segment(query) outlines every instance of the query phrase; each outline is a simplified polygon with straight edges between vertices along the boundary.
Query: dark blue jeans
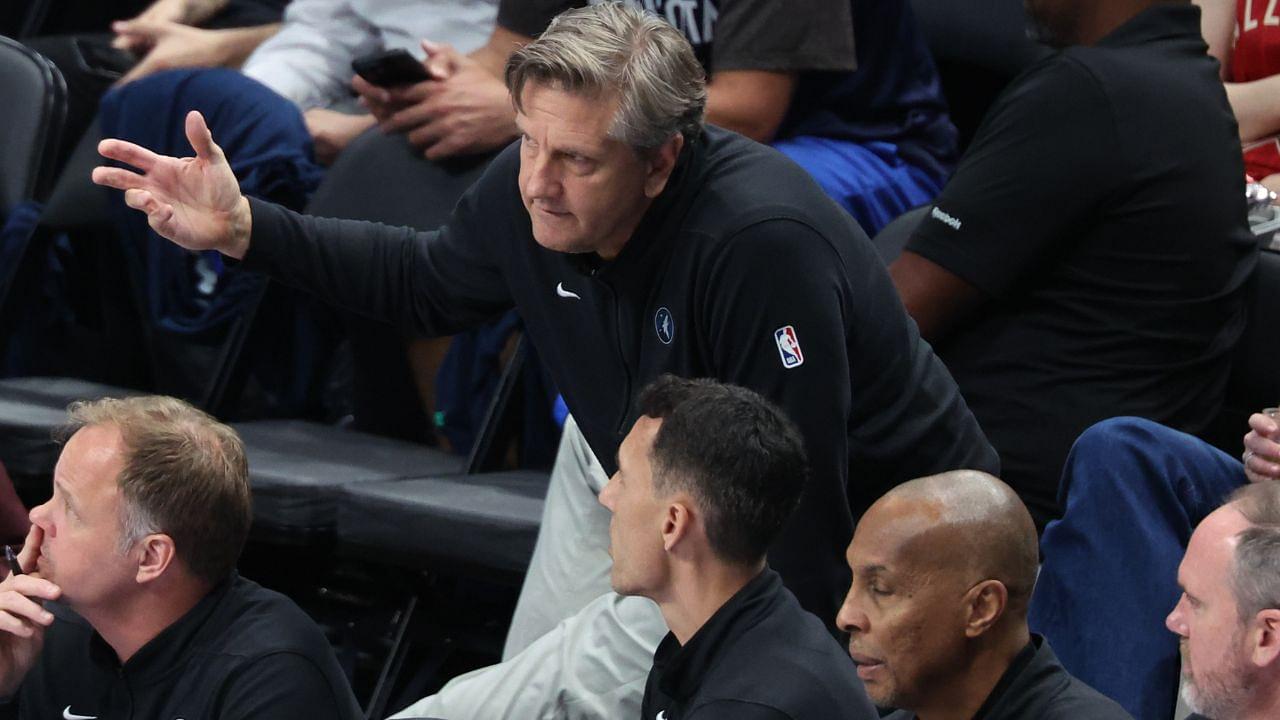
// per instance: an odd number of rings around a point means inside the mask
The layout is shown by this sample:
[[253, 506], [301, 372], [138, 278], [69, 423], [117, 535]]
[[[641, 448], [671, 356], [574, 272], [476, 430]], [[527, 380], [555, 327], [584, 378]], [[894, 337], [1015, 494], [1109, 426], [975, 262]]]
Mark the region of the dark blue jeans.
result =
[[1180, 666], [1177, 637], [1164, 627], [1164, 620], [1178, 599], [1177, 570], [1192, 532], [1201, 519], [1222, 504], [1232, 491], [1246, 482], [1241, 463], [1197, 438], [1142, 419], [1125, 417], [1108, 420], [1091, 427], [1077, 440], [1068, 457], [1060, 493], [1065, 515], [1047, 526], [1042, 539], [1043, 565], [1030, 608], [1030, 627], [1048, 638], [1065, 667], [1075, 676], [1123, 705], [1137, 720], [1171, 720], [1175, 708]]

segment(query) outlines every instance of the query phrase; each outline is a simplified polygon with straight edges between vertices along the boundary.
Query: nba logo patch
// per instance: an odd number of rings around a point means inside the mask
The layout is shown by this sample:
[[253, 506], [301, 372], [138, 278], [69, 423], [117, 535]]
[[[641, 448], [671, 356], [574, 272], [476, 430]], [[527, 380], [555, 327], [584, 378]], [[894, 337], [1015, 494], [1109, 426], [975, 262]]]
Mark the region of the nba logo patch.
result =
[[775, 330], [775, 339], [783, 366], [788, 369], [794, 368], [803, 364], [804, 358], [794, 327], [789, 325]]

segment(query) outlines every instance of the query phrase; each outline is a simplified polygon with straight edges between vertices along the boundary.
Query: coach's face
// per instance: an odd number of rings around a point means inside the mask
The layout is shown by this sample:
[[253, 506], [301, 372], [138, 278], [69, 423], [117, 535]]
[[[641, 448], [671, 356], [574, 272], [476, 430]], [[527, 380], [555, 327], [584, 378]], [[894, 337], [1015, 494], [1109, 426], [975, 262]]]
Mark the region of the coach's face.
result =
[[675, 164], [683, 140], [677, 136], [653, 153], [643, 156], [624, 143], [609, 136], [618, 105], [617, 96], [597, 97], [578, 95], [532, 81], [524, 87], [516, 120], [521, 133], [519, 184], [522, 199], [530, 218], [534, 237], [540, 245], [554, 251], [570, 253], [595, 252], [606, 260], [613, 259], [627, 242], [654, 198], [661, 193]]
[[598, 499], [612, 514], [610, 525], [610, 553], [612, 557], [611, 582], [613, 589], [620, 594], [653, 597], [665, 584], [667, 574], [663, 531], [668, 504], [655, 495], [651, 457], [654, 440], [663, 421], [641, 415], [618, 450], [618, 471], [613, 475]]

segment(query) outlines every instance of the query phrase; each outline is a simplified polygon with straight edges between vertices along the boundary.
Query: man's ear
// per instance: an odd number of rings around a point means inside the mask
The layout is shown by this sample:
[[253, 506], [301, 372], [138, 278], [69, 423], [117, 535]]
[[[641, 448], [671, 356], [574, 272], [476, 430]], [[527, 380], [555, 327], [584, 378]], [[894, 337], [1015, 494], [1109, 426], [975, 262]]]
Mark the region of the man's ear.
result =
[[966, 594], [964, 598], [966, 617], [965, 632], [967, 637], [976, 638], [988, 632], [1004, 614], [1008, 603], [1008, 590], [999, 580], [985, 580], [972, 587]]
[[176, 556], [176, 546], [173, 540], [169, 535], [162, 533], [157, 533], [146, 536], [139, 544], [141, 553], [136, 580], [141, 585], [155, 580], [163, 575], [174, 561]]
[[667, 505], [662, 529], [663, 543], [664, 550], [669, 553], [673, 552], [679, 545], [695, 531], [696, 517], [691, 505], [682, 498], [678, 498]]
[[645, 195], [651, 199], [656, 198], [664, 190], [678, 159], [684, 143], [684, 138], [682, 134], [676, 133], [648, 157], [648, 170], [645, 182]]
[[1252, 631], [1248, 634], [1252, 644], [1248, 649], [1250, 653], [1252, 662], [1258, 667], [1280, 669], [1280, 613], [1280, 609], [1266, 609], [1261, 611], [1254, 617]]

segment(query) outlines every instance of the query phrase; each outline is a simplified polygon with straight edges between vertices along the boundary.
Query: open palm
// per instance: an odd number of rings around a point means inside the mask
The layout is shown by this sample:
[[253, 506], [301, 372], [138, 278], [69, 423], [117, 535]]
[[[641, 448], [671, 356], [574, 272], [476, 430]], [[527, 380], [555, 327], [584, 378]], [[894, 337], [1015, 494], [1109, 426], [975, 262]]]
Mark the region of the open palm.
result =
[[93, 182], [124, 191], [126, 204], [145, 213], [151, 226], [158, 234], [189, 250], [217, 250], [234, 257], [242, 257], [247, 247], [250, 222], [248, 202], [240, 192], [238, 183], [221, 149], [216, 145], [202, 116], [193, 110], [185, 120], [186, 135], [196, 152], [195, 158], [176, 158], [159, 155], [136, 144], [114, 139], [103, 140], [98, 147], [101, 155], [137, 168], [139, 172], [123, 168], [99, 167], [93, 171]]

